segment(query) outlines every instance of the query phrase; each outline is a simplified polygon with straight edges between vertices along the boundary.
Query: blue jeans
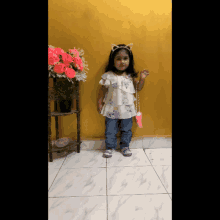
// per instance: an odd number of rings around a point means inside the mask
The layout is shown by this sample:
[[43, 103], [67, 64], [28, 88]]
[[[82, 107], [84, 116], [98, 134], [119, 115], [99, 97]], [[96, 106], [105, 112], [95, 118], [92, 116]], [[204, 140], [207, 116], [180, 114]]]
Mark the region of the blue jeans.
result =
[[105, 131], [105, 135], [106, 139], [105, 142], [106, 146], [106, 150], [110, 149], [114, 149], [115, 150], [117, 146], [117, 138], [116, 136], [120, 128], [121, 134], [120, 148], [128, 147], [129, 149], [129, 143], [131, 142], [132, 134], [132, 130], [131, 132], [133, 122], [132, 118], [126, 119], [111, 119], [106, 117], [105, 122], [106, 129]]

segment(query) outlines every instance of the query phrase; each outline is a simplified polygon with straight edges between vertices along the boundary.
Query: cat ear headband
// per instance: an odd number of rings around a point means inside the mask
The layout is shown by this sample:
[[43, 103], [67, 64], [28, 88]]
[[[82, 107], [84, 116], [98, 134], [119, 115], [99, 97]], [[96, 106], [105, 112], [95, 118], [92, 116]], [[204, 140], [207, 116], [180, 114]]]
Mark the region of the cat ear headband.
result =
[[[125, 46], [118, 46], [114, 44], [111, 44], [112, 54], [116, 49], [120, 48], [120, 49], [125, 48], [128, 49], [131, 52], [131, 50], [133, 45], [133, 43], [131, 43]], [[115, 49], [112, 48], [117, 47]], [[128, 47], [128, 46], [130, 46]], [[130, 47], [130, 48], [129, 48]]]

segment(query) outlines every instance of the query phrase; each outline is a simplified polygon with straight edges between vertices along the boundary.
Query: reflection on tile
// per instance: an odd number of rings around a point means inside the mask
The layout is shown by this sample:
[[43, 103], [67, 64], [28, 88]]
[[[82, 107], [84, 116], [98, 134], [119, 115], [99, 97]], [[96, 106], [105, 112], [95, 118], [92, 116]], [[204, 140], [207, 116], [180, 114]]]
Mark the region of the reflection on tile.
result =
[[159, 148], [172, 148], [172, 138], [162, 138], [152, 137], [154, 138], [148, 137], [144, 137], [143, 140], [143, 148], [152, 148], [150, 149]]
[[49, 220], [84, 220], [82, 219], [89, 220], [99, 220], [97, 219], [107, 220], [106, 200], [106, 196], [95, 196], [91, 197], [81, 197], [59, 198], [49, 198], [48, 202], [49, 204], [48, 206]]
[[162, 149], [144, 149], [145, 152], [152, 165], [171, 165], [172, 161], [172, 148], [164, 148]]
[[128, 157], [122, 156], [124, 155], [120, 152], [122, 151], [117, 151], [113, 152], [113, 153], [112, 157], [107, 159], [107, 167], [120, 166], [142, 166], [151, 165], [143, 149], [130, 149], [132, 153], [132, 156]]
[[112, 196], [108, 196], [108, 220], [119, 220], [123, 219], [130, 220], [166, 220], [171, 220], [172, 218], [171, 213], [172, 215], [172, 209], [171, 202], [172, 202], [168, 195], [169, 194], [156, 194], [152, 195], [134, 195]]
[[62, 167], [62, 168], [66, 169], [67, 168], [73, 168], [90, 167], [106, 167], [106, 158], [104, 158], [102, 157], [103, 153], [103, 151], [99, 150], [90, 150], [84, 151], [86, 150], [81, 150], [80, 153], [74, 154], [72, 154], [72, 153], [68, 155]]
[[165, 189], [161, 183], [158, 177], [155, 172], [151, 166], [147, 166], [143, 167], [111, 167], [107, 168], [107, 195], [139, 194], [154, 193], [167, 193]]
[[106, 168], [89, 168], [67, 169], [63, 169], [61, 168], [52, 186], [49, 191], [49, 197], [71, 196], [87, 196], [102, 195], [106, 195]]
[[172, 193], [172, 177], [171, 179], [172, 171], [172, 167], [170, 166], [153, 166], [153, 167], [156, 171], [156, 172], [158, 175], [161, 181], [166, 189], [168, 193]]

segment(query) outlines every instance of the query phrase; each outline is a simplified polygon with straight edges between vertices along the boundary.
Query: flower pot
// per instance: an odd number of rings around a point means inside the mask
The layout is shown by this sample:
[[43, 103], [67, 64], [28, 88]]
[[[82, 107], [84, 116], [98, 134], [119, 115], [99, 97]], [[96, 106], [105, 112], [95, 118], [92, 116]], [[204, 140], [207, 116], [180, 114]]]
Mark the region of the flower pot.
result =
[[71, 99], [62, 99], [64, 100], [60, 100], [59, 103], [59, 112], [68, 113], [66, 112], [71, 112], [73, 105], [73, 100]]
[[56, 106], [55, 110], [58, 112], [63, 113], [71, 112], [71, 111], [73, 107], [73, 101], [74, 87], [67, 79], [61, 78], [54, 78], [54, 88], [55, 94]]

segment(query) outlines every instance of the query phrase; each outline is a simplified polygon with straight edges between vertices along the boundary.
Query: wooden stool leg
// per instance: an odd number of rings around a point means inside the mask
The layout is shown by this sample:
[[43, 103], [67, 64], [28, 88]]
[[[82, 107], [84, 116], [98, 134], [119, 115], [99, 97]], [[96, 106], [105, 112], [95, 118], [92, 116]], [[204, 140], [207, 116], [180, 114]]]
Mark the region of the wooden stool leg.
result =
[[78, 112], [77, 114], [77, 153], [80, 153], [80, 145], [81, 141], [80, 138], [80, 117]]
[[[52, 152], [52, 148], [51, 135], [51, 117], [52, 116], [48, 115], [48, 135], [49, 149], [49, 158], [50, 162], [53, 162]], [[50, 106], [49, 107], [49, 115], [50, 113]], [[48, 105], [50, 105], [50, 103], [49, 101]]]
[[56, 140], [60, 139], [59, 138], [59, 127], [58, 120], [58, 116], [55, 116], [55, 120], [56, 134]]
[[49, 115], [50, 119], [48, 120], [49, 122], [48, 131], [49, 141], [48, 139], [49, 143], [49, 154], [50, 162], [53, 162], [52, 149], [51, 134], [51, 118]]
[[79, 102], [79, 82], [77, 81], [76, 80], [77, 94], [76, 98], [77, 112], [78, 110], [77, 115], [77, 153], [80, 153], [80, 142], [81, 144], [80, 135], [80, 109], [79, 105], [80, 107]]

